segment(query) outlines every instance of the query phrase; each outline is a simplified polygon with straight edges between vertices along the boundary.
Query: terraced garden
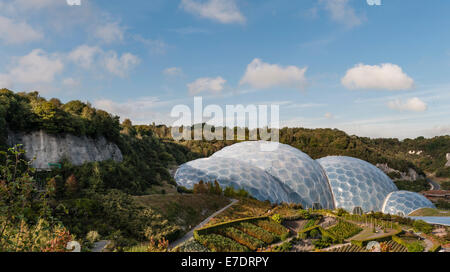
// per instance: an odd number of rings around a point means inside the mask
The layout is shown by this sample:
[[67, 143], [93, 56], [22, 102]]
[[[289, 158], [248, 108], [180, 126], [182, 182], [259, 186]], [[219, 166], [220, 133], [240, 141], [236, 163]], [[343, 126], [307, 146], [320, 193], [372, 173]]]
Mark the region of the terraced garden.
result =
[[272, 244], [286, 239], [290, 233], [288, 229], [280, 224], [268, 218], [249, 218], [248, 220], [244, 219], [216, 225], [197, 230], [193, 233], [196, 241], [213, 252], [239, 252], [256, 251]]
[[339, 240], [343, 240], [351, 237], [361, 232], [363, 229], [357, 225], [342, 220], [338, 220], [340, 221], [335, 225], [327, 229], [328, 233], [329, 232], [335, 237]]
[[[392, 240], [380, 244], [383, 250], [390, 252], [407, 252], [408, 250], [402, 245]], [[327, 251], [329, 252], [370, 252], [365, 247], [361, 247], [353, 244], [349, 245], [347, 245], [340, 247], [334, 248], [330, 250]]]

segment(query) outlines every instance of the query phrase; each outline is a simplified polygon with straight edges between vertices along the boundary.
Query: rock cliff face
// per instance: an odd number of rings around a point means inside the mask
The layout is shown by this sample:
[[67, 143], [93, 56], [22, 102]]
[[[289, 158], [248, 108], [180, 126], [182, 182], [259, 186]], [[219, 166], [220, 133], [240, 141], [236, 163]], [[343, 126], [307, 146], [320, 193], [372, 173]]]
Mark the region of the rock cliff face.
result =
[[377, 164], [376, 166], [381, 170], [387, 174], [392, 173], [390, 172], [395, 172], [400, 175], [400, 180], [404, 180], [415, 181], [420, 178], [423, 178], [413, 169], [409, 168], [407, 173], [396, 170], [391, 168], [386, 164]]
[[450, 167], [450, 153], [447, 153], [446, 155], [447, 161], [446, 165], [444, 166], [449, 167]]
[[119, 162], [123, 160], [121, 151], [116, 144], [108, 141], [103, 136], [95, 139], [84, 136], [80, 137], [68, 134], [64, 135], [54, 135], [48, 134], [43, 131], [37, 131], [29, 133], [15, 132], [8, 131], [8, 144], [11, 146], [17, 144], [22, 144], [27, 153], [26, 156], [29, 160], [35, 158], [32, 164], [33, 167], [39, 169], [49, 169], [49, 163], [57, 163], [66, 158], [74, 165], [80, 165], [87, 162], [102, 161], [112, 159]]

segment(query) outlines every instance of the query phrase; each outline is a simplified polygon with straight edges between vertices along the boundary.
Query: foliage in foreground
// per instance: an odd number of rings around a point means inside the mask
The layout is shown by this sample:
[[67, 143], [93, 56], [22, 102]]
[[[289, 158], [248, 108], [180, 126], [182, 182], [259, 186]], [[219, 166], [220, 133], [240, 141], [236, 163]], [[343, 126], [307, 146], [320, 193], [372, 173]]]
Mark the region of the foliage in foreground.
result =
[[48, 186], [42, 191], [37, 191], [33, 177], [33, 169], [29, 167], [31, 163], [21, 158], [25, 151], [20, 149], [20, 145], [9, 149], [7, 152], [0, 152], [0, 243], [0, 251], [66, 251], [65, 246], [72, 238], [69, 232], [56, 220], [51, 215], [47, 200], [54, 190], [53, 186]]

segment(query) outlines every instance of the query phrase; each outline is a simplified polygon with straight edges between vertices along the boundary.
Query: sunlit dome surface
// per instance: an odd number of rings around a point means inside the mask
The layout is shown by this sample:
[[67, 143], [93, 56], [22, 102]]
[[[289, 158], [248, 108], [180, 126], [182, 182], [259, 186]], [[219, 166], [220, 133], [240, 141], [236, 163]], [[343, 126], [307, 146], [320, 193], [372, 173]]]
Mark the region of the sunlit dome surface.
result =
[[389, 194], [386, 199], [382, 209], [382, 213], [397, 215], [406, 216], [410, 214], [414, 211], [423, 208], [435, 208], [432, 202], [422, 195], [417, 193], [406, 191], [396, 191]]
[[319, 164], [323, 167], [329, 180], [334, 197], [336, 208], [343, 208], [350, 212], [356, 207], [361, 207], [364, 212], [377, 211], [381, 211], [386, 196], [390, 193], [398, 190], [392, 180], [378, 168], [371, 164], [362, 160], [350, 157], [340, 156], [330, 156], [317, 160]]
[[217, 180], [222, 188], [229, 186], [239, 189], [242, 188], [249, 192], [252, 196], [261, 201], [268, 200], [273, 203], [289, 202], [289, 198], [287, 194], [288, 188], [284, 188], [284, 185], [278, 180], [269, 174], [259, 168], [247, 163], [235, 159], [215, 157], [200, 159], [186, 163], [180, 166], [175, 175], [175, 179], [179, 185], [183, 186], [190, 189], [201, 180], [205, 182], [212, 182]]
[[236, 144], [226, 147], [212, 155], [212, 158], [229, 158], [248, 163], [265, 171], [279, 180], [290, 189], [288, 202], [295, 203], [300, 203], [305, 207], [312, 207], [314, 203], [319, 203], [322, 208], [330, 209], [334, 209], [334, 203], [330, 187], [325, 174], [321, 166], [306, 154], [295, 148], [284, 144], [278, 144], [278, 148], [273, 151], [263, 151], [268, 142], [262, 141], [249, 141]]

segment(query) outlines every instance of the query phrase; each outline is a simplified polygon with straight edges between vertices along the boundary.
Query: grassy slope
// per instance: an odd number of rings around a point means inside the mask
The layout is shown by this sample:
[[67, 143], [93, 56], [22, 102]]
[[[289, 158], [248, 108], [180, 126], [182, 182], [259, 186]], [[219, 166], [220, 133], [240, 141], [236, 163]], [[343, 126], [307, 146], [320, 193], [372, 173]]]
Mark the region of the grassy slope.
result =
[[441, 210], [428, 208], [422, 208], [424, 209], [417, 210], [410, 214], [410, 216], [441, 216], [445, 217], [450, 216], [450, 211]]
[[156, 210], [171, 222], [179, 225], [184, 228], [184, 231], [187, 231], [198, 224], [216, 211], [224, 207], [230, 203], [229, 199], [223, 196], [209, 195], [185, 194], [153, 194], [155, 195], [135, 196], [134, 198], [137, 203]]

